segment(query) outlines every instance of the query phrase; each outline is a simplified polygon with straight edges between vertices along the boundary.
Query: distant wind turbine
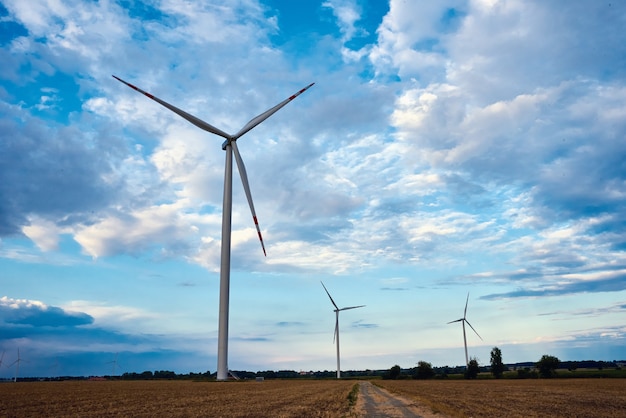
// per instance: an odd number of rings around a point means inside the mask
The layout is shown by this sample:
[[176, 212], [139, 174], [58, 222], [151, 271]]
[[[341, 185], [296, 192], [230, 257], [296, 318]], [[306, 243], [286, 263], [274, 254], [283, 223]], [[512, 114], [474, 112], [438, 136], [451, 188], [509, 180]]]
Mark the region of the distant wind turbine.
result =
[[14, 365], [16, 366], [15, 376], [14, 378], [14, 382], [17, 382], [17, 379], [19, 375], [19, 367], [21, 362], [23, 361], [20, 355], [19, 346], [17, 349], [17, 358], [14, 362], [7, 366], [8, 369]]
[[237, 147], [236, 140], [264, 121], [314, 84], [312, 83], [273, 107], [253, 118], [235, 134], [231, 135], [164, 101], [113, 75], [114, 78], [167, 108], [201, 129], [222, 137], [226, 139], [222, 145], [222, 149], [226, 152], [222, 222], [220, 281], [220, 299], [218, 333], [218, 361], [217, 380], [224, 381], [228, 379], [228, 326], [231, 238], [232, 198], [232, 155], [234, 154], [244, 189], [264, 254], [266, 253], [261, 233], [254, 208], [245, 167]]
[[58, 373], [59, 375], [58, 369], [59, 371], [59, 361], [58, 357], [55, 357], [55, 361], [54, 362], [49, 368], [50, 371], [51, 369], [51, 378], [58, 378]]
[[[0, 367], [2, 367], [3, 362], [4, 364], [3, 358], [4, 360], [5, 352], [6, 352], [4, 349], [0, 358]], [[7, 367], [8, 369], [8, 366], [4, 366]]]
[[107, 364], [113, 364], [112, 369], [112, 373], [111, 377], [115, 377], [115, 372], [118, 365], [118, 358], [119, 352], [115, 354], [115, 357], [113, 361], [107, 362]]
[[341, 376], [340, 365], [340, 355], [339, 332], [339, 312], [341, 311], [363, 307], [366, 305], [353, 306], [351, 307], [338, 308], [338, 307], [323, 283], [322, 281], [321, 283], [335, 309], [334, 311], [336, 314], [336, 321], [334, 334], [334, 338], [333, 342], [336, 342], [337, 362], [337, 369], [336, 376], [338, 380]]
[[466, 362], [466, 366], [469, 366], [469, 360], [468, 353], [466, 336], [465, 323], [470, 326], [471, 329], [475, 332], [478, 337], [482, 340], [482, 338], [473, 327], [466, 318], [469, 296], [469, 291], [468, 293], [464, 312], [464, 316], [462, 318], [446, 323], [449, 324], [458, 322], [462, 322], [465, 353]]

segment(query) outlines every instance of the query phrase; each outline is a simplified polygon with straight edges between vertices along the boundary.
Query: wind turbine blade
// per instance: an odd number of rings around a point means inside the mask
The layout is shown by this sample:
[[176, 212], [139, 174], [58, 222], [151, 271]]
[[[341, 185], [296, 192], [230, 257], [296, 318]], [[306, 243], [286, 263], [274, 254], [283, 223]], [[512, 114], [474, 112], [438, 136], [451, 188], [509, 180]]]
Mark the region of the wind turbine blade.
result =
[[335, 343], [338, 333], [338, 315], [336, 318], [336, 324], [334, 333], [333, 338], [333, 344]]
[[467, 300], [466, 298], [466, 303], [464, 313], [464, 318], [466, 317], [466, 313], [468, 305], [469, 296], [469, 292], [468, 291]]
[[339, 309], [341, 311], [346, 310], [359, 308], [367, 306], [365, 305], [361, 305], [357, 306], [347, 307]]
[[468, 321], [465, 318], [465, 321], [472, 329], [481, 340], [483, 340], [482, 338]]
[[233, 141], [237, 139], [261, 123], [267, 119], [291, 101], [315, 84], [316, 83], [312, 83], [307, 86], [285, 100], [273, 107], [250, 120], [243, 128], [232, 137]]
[[239, 152], [235, 141], [232, 141], [231, 143], [243, 186], [249, 205], [253, 219], [264, 254], [266, 257], [266, 251], [264, 245], [262, 236], [256, 215], [248, 181], [247, 173], [242, 159]]
[[191, 123], [204, 130], [223, 137], [228, 140], [232, 139], [230, 135], [219, 129], [186, 112], [164, 101], [141, 89], [125, 81], [114, 75], [111, 76], [133, 89], [141, 93], [182, 117]]
[[330, 294], [323, 283], [322, 281], [321, 283], [325, 290], [331, 301], [331, 302], [338, 311], [339, 309], [338, 307], [332, 298]]
[[447, 324], [449, 324], [463, 321], [464, 319], [465, 318], [460, 318], [460, 319], [448, 322]]

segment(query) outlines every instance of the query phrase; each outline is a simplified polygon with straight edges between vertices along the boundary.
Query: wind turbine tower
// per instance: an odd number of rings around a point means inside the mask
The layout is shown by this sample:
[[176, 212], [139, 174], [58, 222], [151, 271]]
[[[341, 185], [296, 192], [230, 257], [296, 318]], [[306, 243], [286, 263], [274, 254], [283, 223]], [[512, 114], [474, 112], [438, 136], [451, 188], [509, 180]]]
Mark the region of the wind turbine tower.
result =
[[196, 117], [164, 101], [113, 75], [114, 78], [165, 107], [199, 128], [211, 133], [226, 138], [221, 147], [226, 152], [222, 220], [221, 256], [220, 275], [220, 296], [218, 334], [218, 359], [217, 380], [224, 381], [228, 379], [228, 326], [229, 304], [230, 273], [231, 233], [232, 203], [232, 158], [234, 153], [236, 162], [264, 254], [266, 253], [255, 211], [248, 182], [248, 178], [243, 161], [238, 150], [236, 141], [242, 136], [268, 118], [298, 96], [315, 84], [312, 83], [273, 107], [253, 118], [236, 133], [231, 135]]
[[338, 307], [323, 283], [322, 281], [321, 283], [330, 299], [331, 302], [335, 308], [336, 320], [334, 335], [334, 342], [336, 342], [337, 366], [337, 370], [336, 375], [337, 379], [341, 379], [340, 358], [339, 330], [339, 312], [341, 311], [363, 307], [366, 305], [353, 306], [351, 307], [338, 308]]
[[469, 365], [469, 361], [467, 345], [466, 333], [465, 324], [469, 325], [471, 329], [475, 332], [478, 337], [482, 340], [482, 338], [473, 327], [466, 318], [469, 296], [469, 291], [468, 293], [466, 303], [464, 311], [464, 315], [462, 318], [452, 321], [448, 322], [448, 324], [460, 322], [462, 323], [464, 343], [466, 363], [466, 367], [470, 366]]

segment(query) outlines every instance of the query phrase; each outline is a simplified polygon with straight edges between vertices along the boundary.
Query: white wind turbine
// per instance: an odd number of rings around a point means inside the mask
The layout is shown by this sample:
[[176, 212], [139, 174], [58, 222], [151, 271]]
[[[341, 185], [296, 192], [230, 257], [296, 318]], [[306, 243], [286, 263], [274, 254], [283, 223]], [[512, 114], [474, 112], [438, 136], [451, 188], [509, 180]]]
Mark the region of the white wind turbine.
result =
[[482, 338], [473, 327], [466, 318], [469, 296], [469, 291], [468, 293], [464, 312], [464, 316], [460, 319], [448, 322], [448, 324], [459, 322], [463, 323], [462, 324], [463, 330], [464, 346], [465, 350], [466, 366], [469, 366], [469, 362], [466, 336], [465, 323], [470, 326], [471, 329], [475, 332], [478, 337], [482, 340]]
[[20, 355], [19, 346], [17, 349], [17, 358], [14, 362], [7, 366], [8, 369], [14, 365], [16, 366], [15, 376], [14, 378], [14, 382], [17, 382], [17, 379], [19, 375], [19, 367], [21, 362], [23, 361]]
[[337, 369], [336, 376], [338, 380], [341, 376], [340, 367], [340, 355], [339, 332], [339, 312], [341, 311], [363, 307], [366, 305], [353, 306], [351, 307], [338, 308], [338, 307], [323, 283], [322, 281], [321, 283], [335, 308], [334, 312], [336, 313], [336, 321], [334, 335], [334, 342], [336, 342], [337, 362]]
[[114, 78], [167, 108], [201, 129], [225, 138], [222, 148], [226, 153], [223, 202], [222, 223], [220, 281], [220, 297], [218, 335], [218, 361], [217, 380], [228, 380], [228, 325], [231, 239], [232, 195], [232, 156], [234, 151], [235, 158], [246, 195], [264, 254], [266, 253], [253, 204], [246, 171], [236, 144], [236, 140], [264, 121], [284, 106], [315, 84], [310, 84], [285, 100], [273, 107], [253, 118], [236, 133], [231, 135], [164, 101], [113, 75]]

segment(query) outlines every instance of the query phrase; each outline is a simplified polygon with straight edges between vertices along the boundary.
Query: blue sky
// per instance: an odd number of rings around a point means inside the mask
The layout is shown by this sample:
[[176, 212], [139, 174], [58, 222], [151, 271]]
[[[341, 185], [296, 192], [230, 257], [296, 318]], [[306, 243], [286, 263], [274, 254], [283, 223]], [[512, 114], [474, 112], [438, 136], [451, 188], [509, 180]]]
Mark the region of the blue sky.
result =
[[[619, 2], [527, 2], [510, 0], [426, 1], [145, 0], [87, 1], [0, 0], [0, 345], [4, 365], [14, 362], [20, 349], [20, 375], [102, 374], [169, 369], [180, 373], [216, 371], [221, 213], [224, 156], [220, 138], [199, 129], [112, 78], [112, 73], [228, 132], [237, 132], [248, 120], [312, 82], [316, 85], [239, 140], [268, 256], [263, 256], [236, 169], [234, 182], [229, 367], [236, 370], [335, 370], [334, 309], [320, 284], [322, 280], [339, 306], [367, 305], [340, 315], [342, 370], [411, 367], [422, 359], [436, 366], [464, 364], [461, 326], [445, 323], [460, 318], [469, 291], [468, 319], [484, 340], [468, 333], [469, 355], [488, 365], [491, 347], [500, 346], [505, 362], [536, 361], [545, 353], [567, 360], [626, 358], [626, 35], [626, 4]], [[0, 377], [12, 377], [14, 368], [0, 368]]]

